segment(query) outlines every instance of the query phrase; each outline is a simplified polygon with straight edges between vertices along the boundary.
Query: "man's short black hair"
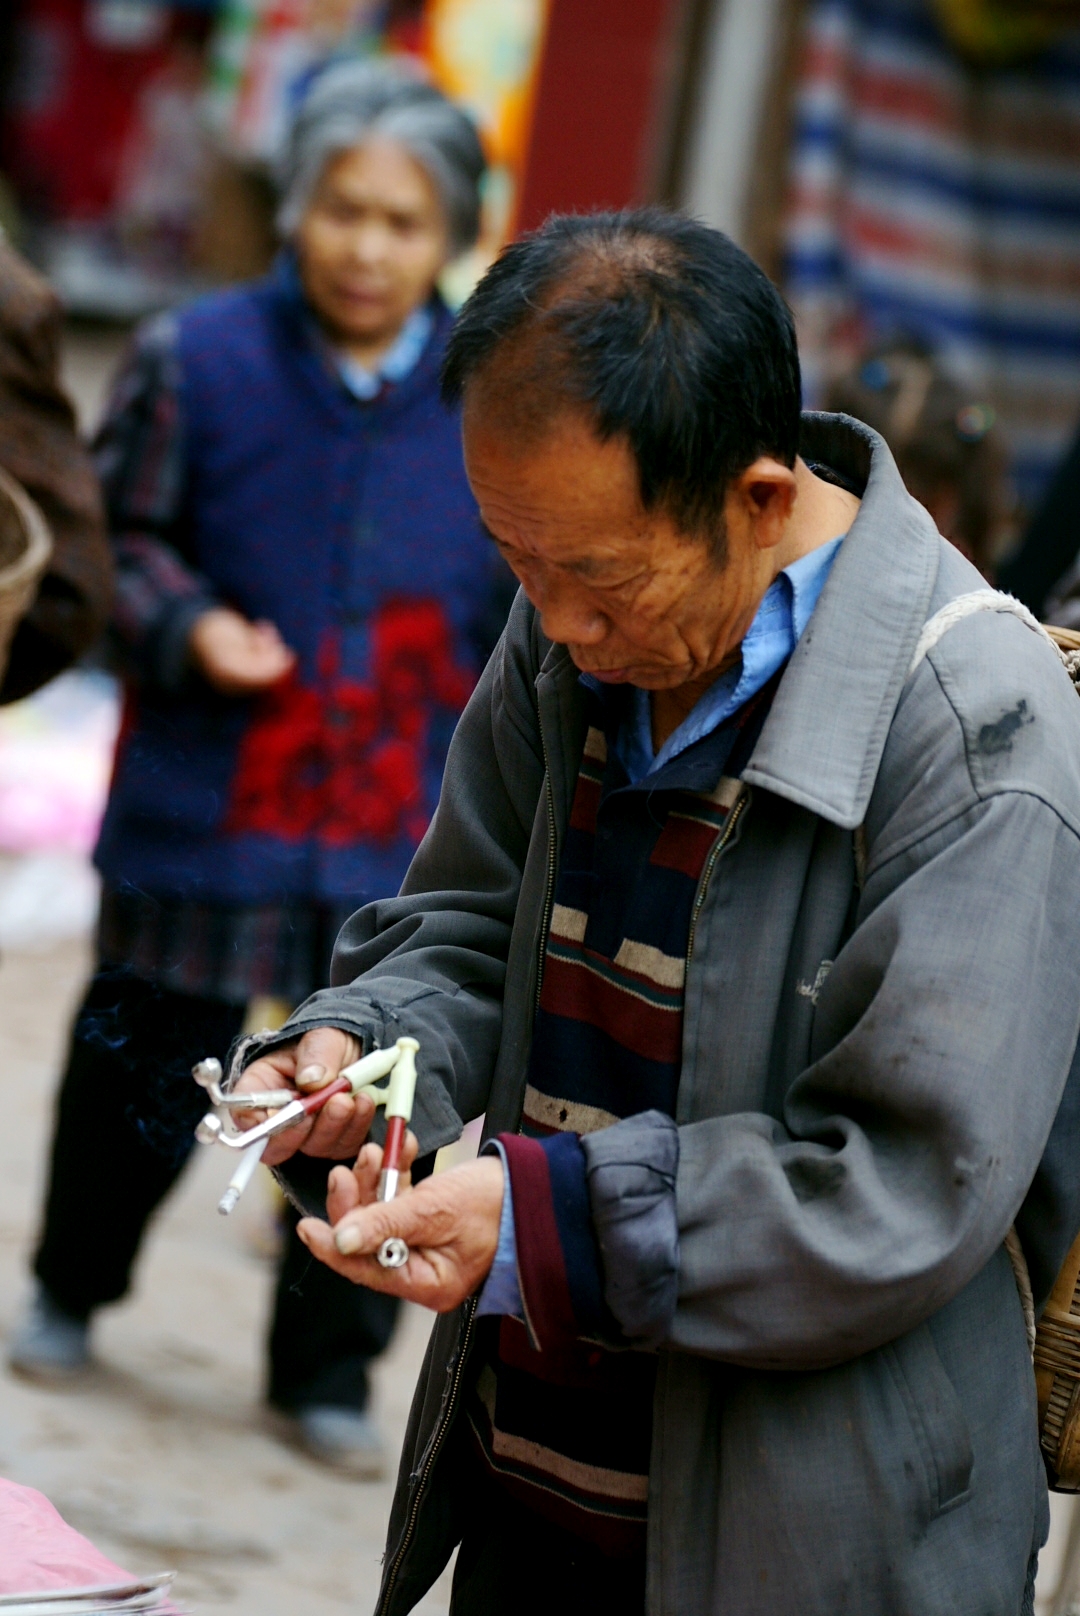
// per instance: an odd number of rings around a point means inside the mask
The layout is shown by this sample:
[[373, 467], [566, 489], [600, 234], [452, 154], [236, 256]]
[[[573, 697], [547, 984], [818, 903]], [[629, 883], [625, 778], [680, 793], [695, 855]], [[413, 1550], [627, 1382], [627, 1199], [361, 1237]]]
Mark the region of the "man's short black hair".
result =
[[451, 334], [442, 373], [446, 401], [458, 404], [472, 380], [509, 368], [508, 386], [501, 389], [513, 424], [536, 430], [568, 406], [586, 410], [600, 439], [625, 438], [636, 460], [644, 508], [664, 508], [686, 531], [708, 531], [723, 547], [722, 510], [728, 481], [765, 453], [792, 467], [797, 453], [800, 415], [800, 375], [793, 319], [782, 297], [760, 268], [725, 235], [679, 214], [653, 208], [549, 218], [542, 227], [509, 245], [466, 302]]

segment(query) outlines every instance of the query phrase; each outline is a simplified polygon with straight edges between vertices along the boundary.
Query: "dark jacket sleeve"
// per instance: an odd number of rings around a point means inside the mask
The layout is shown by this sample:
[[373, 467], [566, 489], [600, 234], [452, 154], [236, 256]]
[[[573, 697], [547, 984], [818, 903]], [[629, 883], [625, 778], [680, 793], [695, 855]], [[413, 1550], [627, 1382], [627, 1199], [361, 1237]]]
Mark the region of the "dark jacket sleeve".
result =
[[94, 456], [104, 492], [118, 579], [111, 626], [121, 653], [135, 674], [167, 690], [177, 689], [188, 676], [187, 640], [196, 618], [219, 602], [212, 585], [183, 552], [183, 513], [187, 472], [176, 321], [169, 315], [149, 321], [140, 329], [119, 371], [106, 413], [94, 443]]
[[89, 649], [105, 627], [112, 586], [112, 570], [99, 487], [90, 458], [78, 439], [73, 409], [59, 382], [60, 306], [49, 288], [7, 245], [0, 241], [0, 464], [21, 483], [42, 510], [53, 536], [53, 555], [34, 602], [16, 630], [0, 691], [0, 703], [20, 699], [49, 680]]

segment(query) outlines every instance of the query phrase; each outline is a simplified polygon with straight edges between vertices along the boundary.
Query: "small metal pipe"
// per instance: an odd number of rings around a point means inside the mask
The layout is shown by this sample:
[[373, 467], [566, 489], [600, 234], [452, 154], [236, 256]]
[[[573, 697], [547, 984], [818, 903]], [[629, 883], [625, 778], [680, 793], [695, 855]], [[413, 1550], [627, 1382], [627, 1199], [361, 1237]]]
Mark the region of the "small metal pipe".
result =
[[263, 1140], [250, 1145], [241, 1158], [218, 1205], [218, 1212], [224, 1216], [230, 1215], [249, 1184], [265, 1152], [268, 1141]]
[[290, 1103], [296, 1097], [290, 1089], [277, 1089], [272, 1091], [265, 1091], [250, 1093], [224, 1093], [216, 1104], [227, 1109], [242, 1110], [277, 1109]]

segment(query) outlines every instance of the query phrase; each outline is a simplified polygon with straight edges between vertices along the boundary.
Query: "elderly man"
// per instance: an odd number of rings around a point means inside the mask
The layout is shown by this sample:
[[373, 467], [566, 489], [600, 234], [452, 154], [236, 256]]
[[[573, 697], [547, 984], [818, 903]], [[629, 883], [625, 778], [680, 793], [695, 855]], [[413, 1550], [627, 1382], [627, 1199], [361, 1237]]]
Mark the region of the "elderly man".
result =
[[[553, 221], [506, 252], [467, 304], [449, 345], [443, 385], [463, 405], [467, 471], [489, 533], [523, 585], [506, 632], [457, 730], [438, 812], [397, 900], [368, 906], [342, 932], [332, 988], [310, 999], [279, 1037], [248, 1048], [244, 1087], [321, 1084], [365, 1046], [410, 1033], [422, 1046], [415, 1135], [426, 1155], [486, 1110], [482, 1159], [374, 1205], [379, 1147], [331, 1171], [325, 1216], [300, 1225], [307, 1246], [339, 1273], [435, 1308], [438, 1322], [410, 1422], [390, 1530], [379, 1616], [413, 1609], [459, 1543], [453, 1613], [644, 1611], [653, 1616], [1016, 1616], [1029, 1609], [1047, 1513], [1024, 1317], [1004, 1239], [1016, 1224], [1039, 1300], [1080, 1221], [1063, 1096], [1080, 1023], [1080, 712], [1052, 648], [1001, 596], [938, 613], [983, 582], [907, 494], [881, 438], [848, 417], [799, 416], [799, 370], [789, 312], [763, 274], [730, 241], [698, 224], [650, 211]], [[324, 1157], [343, 1158], [363, 1142], [371, 1107], [340, 1095], [275, 1154], [299, 1191]], [[410, 1243], [407, 1266], [383, 1271], [373, 1255], [389, 1233]]]

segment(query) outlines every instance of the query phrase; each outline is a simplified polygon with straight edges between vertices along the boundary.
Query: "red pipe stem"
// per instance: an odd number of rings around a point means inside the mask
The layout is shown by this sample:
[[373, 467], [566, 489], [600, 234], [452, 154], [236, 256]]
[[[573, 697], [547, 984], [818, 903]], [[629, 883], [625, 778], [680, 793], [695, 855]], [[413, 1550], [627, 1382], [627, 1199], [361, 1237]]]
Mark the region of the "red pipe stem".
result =
[[339, 1093], [352, 1093], [350, 1081], [342, 1076], [331, 1083], [305, 1096], [300, 1096], [304, 1111], [308, 1115], [318, 1112], [330, 1098]]
[[406, 1119], [398, 1116], [392, 1116], [388, 1120], [382, 1167], [383, 1172], [400, 1170], [401, 1159], [407, 1127]]

